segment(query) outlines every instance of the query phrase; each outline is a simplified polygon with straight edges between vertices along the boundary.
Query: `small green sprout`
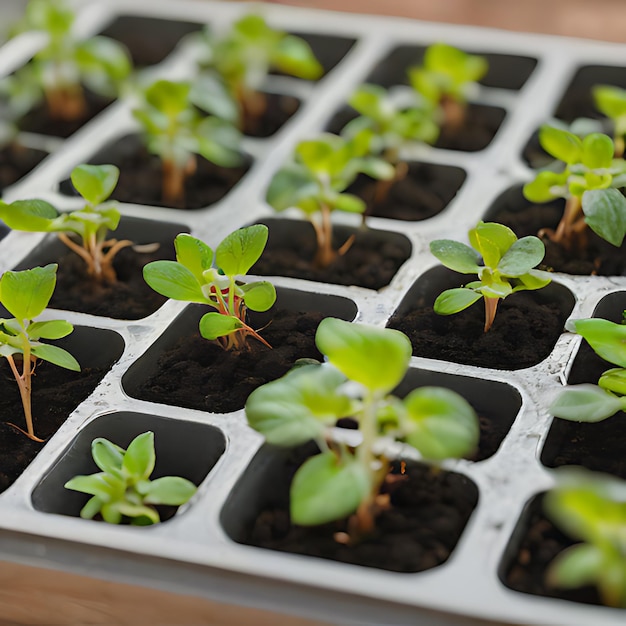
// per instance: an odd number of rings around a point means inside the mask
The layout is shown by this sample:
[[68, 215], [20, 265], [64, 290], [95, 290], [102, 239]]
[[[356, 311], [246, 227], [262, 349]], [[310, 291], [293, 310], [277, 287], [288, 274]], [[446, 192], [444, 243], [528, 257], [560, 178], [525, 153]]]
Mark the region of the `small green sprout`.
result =
[[45, 99], [51, 118], [61, 120], [77, 120], [86, 113], [86, 105], [83, 84], [93, 91], [102, 95], [117, 96], [123, 82], [131, 73], [131, 65], [127, 51], [121, 44], [107, 37], [97, 36], [84, 40], [78, 40], [73, 32], [75, 16], [73, 11], [64, 0], [30, 0], [26, 8], [25, 16], [20, 28], [24, 30], [37, 30], [46, 34], [46, 43], [23, 68], [0, 82], [0, 91], [7, 95], [15, 107], [18, 103], [22, 114], [31, 109]]
[[203, 33], [204, 51], [202, 65], [214, 69], [230, 93], [240, 105], [239, 124], [243, 129], [245, 119], [256, 120], [264, 114], [267, 105], [264, 94], [260, 90], [270, 70], [277, 70], [290, 75], [309, 80], [317, 79], [322, 74], [323, 69], [306, 42], [300, 38], [272, 28], [266, 22], [260, 15], [251, 14], [243, 17], [234, 23], [229, 33], [222, 37], [214, 36], [209, 32]]
[[[545, 249], [543, 242], [535, 236], [529, 236], [518, 239], [511, 229], [498, 223], [486, 223], [481, 221], [475, 228], [469, 231], [470, 247], [462, 243], [450, 240], [435, 240], [430, 243], [430, 251], [448, 268], [464, 274], [477, 274], [479, 280], [469, 283], [465, 287], [446, 290], [437, 297], [434, 304], [434, 312], [443, 315], [455, 314], [467, 308], [482, 297], [485, 305], [485, 320], [484, 331], [486, 332], [492, 327], [499, 301], [518, 291], [539, 289], [552, 282], [548, 272], [534, 269], [544, 257]], [[484, 265], [480, 265], [481, 257]]]
[[544, 125], [540, 129], [539, 138], [542, 148], [552, 156], [564, 163], [563, 171], [558, 172], [548, 169], [538, 172], [534, 180], [524, 185], [523, 192], [528, 201], [543, 203], [561, 197], [567, 199], [563, 216], [556, 230], [542, 229], [539, 234], [568, 249], [584, 250], [586, 246], [586, 226], [590, 228], [601, 237], [616, 247], [620, 247], [626, 233], [626, 199], [618, 189], [626, 186], [626, 160], [614, 159], [615, 147], [610, 137], [601, 133], [591, 133], [582, 139], [568, 131]]
[[409, 68], [408, 72], [410, 84], [426, 101], [442, 108], [444, 120], [443, 124], [452, 129], [457, 129], [463, 125], [466, 113], [466, 103], [471, 91], [476, 88], [476, 84], [486, 73], [488, 69], [488, 62], [484, 57], [469, 54], [449, 45], [437, 42], [426, 49], [422, 65]]
[[[209, 305], [217, 311], [206, 313], [200, 321], [200, 333], [205, 339], [217, 341], [224, 349], [237, 351], [249, 348], [246, 338], [250, 335], [269, 347], [268, 343], [246, 323], [247, 310], [265, 312], [274, 304], [276, 297], [275, 287], [267, 281], [242, 283], [239, 278], [247, 273], [262, 254], [268, 238], [268, 228], [263, 225], [253, 225], [235, 231], [226, 237], [217, 247], [214, 254], [212, 249], [201, 241], [187, 234], [179, 234], [175, 240], [176, 255], [177, 261], [156, 261], [145, 265], [143, 272], [147, 284], [158, 293], [172, 299]], [[213, 267], [213, 259], [217, 267]]]
[[176, 476], [166, 476], [154, 480], [150, 480], [156, 461], [153, 432], [147, 431], [133, 439], [126, 450], [103, 438], [94, 439], [91, 446], [93, 459], [102, 472], [96, 474], [75, 476], [63, 486], [68, 489], [92, 495], [79, 514], [84, 519], [93, 519], [98, 513], [106, 523], [119, 524], [129, 518], [131, 525], [150, 525], [160, 522], [160, 516], [154, 505], [180, 506], [188, 501], [196, 492], [196, 486], [189, 480]]
[[610, 417], [619, 411], [626, 410], [626, 325], [599, 318], [572, 320], [567, 326], [585, 339], [599, 357], [619, 367], [607, 369], [601, 376], [597, 385], [589, 384], [574, 385], [565, 389], [550, 407], [550, 413], [562, 419], [580, 422], [598, 422]]
[[210, 106], [201, 94], [202, 89], [194, 89], [191, 81], [156, 80], [141, 92], [142, 102], [133, 111], [134, 116], [141, 126], [141, 133], [148, 151], [161, 159], [163, 168], [162, 189], [163, 200], [176, 206], [184, 200], [186, 178], [196, 171], [196, 154], [219, 166], [232, 167], [241, 164], [240, 142], [241, 136], [235, 127], [227, 121], [214, 116], [202, 114], [198, 107]]
[[[0, 201], [0, 217], [11, 229], [33, 232], [56, 232], [61, 241], [84, 260], [88, 274], [97, 282], [105, 284], [115, 284], [117, 279], [113, 261], [117, 253], [125, 247], [132, 246], [133, 242], [128, 240], [106, 239], [108, 232], [116, 229], [120, 220], [120, 214], [116, 207], [116, 203], [108, 200], [116, 185], [119, 177], [119, 169], [113, 165], [90, 165], [84, 164], [76, 167], [71, 174], [71, 181], [86, 203], [82, 209], [60, 214], [55, 207], [43, 200], [19, 200], [9, 204]], [[78, 235], [80, 244], [73, 240], [67, 233]]]
[[364, 130], [372, 132], [371, 153], [380, 156], [396, 169], [393, 179], [379, 181], [376, 193], [376, 201], [383, 200], [393, 182], [403, 180], [408, 170], [406, 162], [400, 160], [400, 149], [408, 142], [420, 142], [431, 144], [435, 142], [439, 134], [439, 128], [434, 119], [434, 109], [429, 105], [418, 107], [400, 108], [385, 88], [377, 85], [363, 84], [350, 97], [349, 103], [360, 115], [347, 124], [341, 134], [350, 139]]
[[626, 134], [626, 89], [622, 89], [618, 87], [609, 85], [597, 85], [592, 89], [592, 93], [596, 108], [613, 121], [614, 129], [615, 158], [624, 156]]
[[[300, 525], [319, 525], [354, 514], [349, 524], [353, 540], [372, 531], [376, 513], [389, 504], [380, 495], [380, 489], [389, 472], [390, 461], [381, 444], [384, 439], [401, 441], [416, 449], [424, 459], [436, 462], [446, 458], [463, 456], [474, 450], [479, 438], [478, 420], [473, 409], [460, 395], [445, 388], [425, 387], [414, 390], [404, 400], [390, 394], [406, 375], [411, 355], [411, 343], [402, 332], [326, 318], [319, 325], [316, 336], [317, 347], [327, 359], [327, 363], [297, 367], [281, 378], [259, 387], [249, 396], [245, 409], [250, 426], [261, 433], [268, 443], [281, 446], [296, 446], [314, 439], [322, 453], [308, 459], [295, 474], [291, 487], [290, 509], [292, 521]], [[336, 420], [350, 416], [359, 423], [361, 442], [348, 444], [337, 436]]]
[[326, 133], [316, 139], [299, 142], [295, 150], [295, 162], [278, 171], [272, 179], [266, 195], [267, 202], [278, 212], [294, 207], [303, 211], [314, 227], [317, 241], [317, 250], [314, 262], [315, 267], [327, 268], [338, 254], [344, 254], [353, 242], [351, 238], [336, 252], [332, 247], [332, 229], [331, 212], [337, 210], [363, 214], [366, 207], [363, 199], [343, 191], [353, 182], [359, 173], [364, 173], [376, 179], [391, 179], [394, 174], [394, 168], [383, 160], [370, 155], [371, 131], [363, 130], [350, 139]]
[[626, 609], [626, 508], [626, 483], [607, 477], [590, 475], [586, 473], [570, 471], [570, 475], [545, 495], [544, 508], [549, 518], [572, 539], [580, 542], [559, 553], [547, 569], [547, 581], [551, 586], [572, 589], [591, 584], [596, 586], [605, 605]]
[[[6, 358], [19, 388], [27, 430], [11, 425], [34, 441], [43, 442], [34, 433], [31, 403], [32, 378], [37, 360], [40, 359], [73, 371], [80, 371], [80, 366], [71, 354], [61, 348], [41, 342], [41, 339], [53, 340], [65, 337], [73, 331], [73, 325], [63, 320], [33, 321], [47, 306], [55, 288], [57, 264], [16, 272], [6, 271], [0, 279], [0, 302], [14, 318], [10, 319], [0, 319], [0, 356]], [[19, 368], [20, 362], [15, 359], [15, 355], [20, 355], [21, 365], [21, 373]]]

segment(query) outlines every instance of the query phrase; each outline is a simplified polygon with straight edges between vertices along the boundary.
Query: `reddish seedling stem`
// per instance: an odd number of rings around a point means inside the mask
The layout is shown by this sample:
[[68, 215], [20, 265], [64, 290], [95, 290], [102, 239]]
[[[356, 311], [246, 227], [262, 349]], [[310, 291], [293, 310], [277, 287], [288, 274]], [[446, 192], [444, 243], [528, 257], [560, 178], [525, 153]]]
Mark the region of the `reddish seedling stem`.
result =
[[484, 297], [485, 309], [485, 319], [484, 332], [487, 332], [491, 327], [494, 321], [496, 313], [499, 300], [498, 298], [492, 298]]
[[7, 358], [19, 389], [27, 428], [27, 432], [12, 424], [10, 424], [33, 441], [40, 442], [44, 441], [35, 436], [32, 415], [31, 400], [32, 380], [32, 376], [34, 369], [34, 363], [31, 358], [30, 349], [24, 351], [22, 367], [22, 371], [20, 374], [14, 359], [10, 354]]

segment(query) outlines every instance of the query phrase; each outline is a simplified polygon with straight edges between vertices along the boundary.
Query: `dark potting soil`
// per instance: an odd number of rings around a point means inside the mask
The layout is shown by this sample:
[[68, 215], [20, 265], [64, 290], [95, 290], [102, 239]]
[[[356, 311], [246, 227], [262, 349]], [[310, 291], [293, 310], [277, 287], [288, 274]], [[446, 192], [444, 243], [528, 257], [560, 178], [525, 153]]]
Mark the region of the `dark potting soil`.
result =
[[447, 126], [443, 126], [439, 137], [435, 144], [437, 148], [472, 152], [481, 150], [488, 146], [495, 135], [505, 116], [505, 111], [501, 108], [470, 103], [467, 108], [466, 116], [463, 125], [459, 128], [451, 128]]
[[58, 260], [57, 281], [50, 307], [109, 317], [132, 320], [143, 318], [157, 310], [167, 299], [153, 291], [144, 281], [142, 271], [144, 265], [149, 262], [164, 258], [163, 253], [136, 253], [131, 247], [120, 250], [114, 261], [114, 266], [117, 273], [118, 281], [114, 286], [97, 284], [87, 275], [85, 263], [74, 253], [69, 251]]
[[377, 188], [380, 183], [364, 175], [360, 175], [348, 191], [361, 197], [367, 205], [366, 215], [409, 221], [418, 221], [430, 218], [444, 210], [456, 194], [467, 176], [461, 168], [424, 163], [411, 163], [406, 176], [392, 185], [385, 197], [375, 202]]
[[0, 192], [17, 181], [29, 172], [47, 156], [46, 152], [22, 146], [14, 143], [0, 150]]
[[488, 333], [484, 332], [484, 308], [481, 301], [454, 315], [446, 316], [436, 314], [431, 306], [419, 302], [405, 314], [393, 314], [387, 326], [405, 332], [411, 341], [414, 355], [465, 364], [507, 370], [515, 370], [535, 365], [548, 356], [562, 331], [565, 319], [556, 303], [543, 304], [536, 301], [531, 293], [519, 292], [500, 302], [494, 323]]
[[[90, 394], [103, 375], [103, 371], [95, 368], [83, 368], [81, 372], [74, 372], [58, 367], [46, 362], [39, 362], [33, 375], [32, 409], [35, 435], [43, 439], [49, 439], [65, 421], [71, 411]], [[5, 490], [12, 484], [39, 452], [44, 444], [33, 441], [7, 424], [8, 421], [22, 428], [26, 428], [18, 387], [7, 363], [3, 358], [0, 369], [0, 441], [0, 492]]]
[[523, 533], [511, 561], [507, 566], [503, 575], [503, 582], [512, 589], [526, 593], [563, 599], [588, 604], [601, 604], [599, 595], [595, 587], [586, 586], [571, 590], [549, 587], [546, 581], [546, 572], [550, 563], [561, 552], [575, 543], [558, 529], [542, 512], [542, 503], [543, 499], [540, 495], [530, 505]]
[[99, 96], [85, 89], [85, 94], [87, 105], [85, 113], [79, 119], [69, 121], [52, 119], [48, 113], [47, 107], [43, 104], [31, 111], [21, 119], [19, 126], [20, 130], [35, 133], [59, 137], [63, 138], [67, 138], [79, 129], [87, 122], [104, 110], [107, 106], [113, 102], [112, 99]]
[[[567, 465], [581, 465], [590, 470], [610, 473], [626, 480], [626, 431], [624, 427], [626, 416], [625, 412], [619, 412], [613, 416], [600, 422], [592, 423], [581, 423], [555, 418], [552, 423], [541, 454], [541, 460], [547, 467], [557, 467]], [[586, 342], [582, 342], [567, 383], [571, 385], [586, 383], [596, 384], [601, 374], [614, 366], [597, 356]]]
[[[123, 202], [142, 204], [180, 209], [200, 209], [221, 200], [245, 174], [250, 165], [244, 158], [244, 163], [240, 166], [232, 168], [219, 167], [202, 158], [197, 158], [197, 171], [186, 179], [184, 199], [173, 207], [162, 201], [162, 164], [159, 158], [149, 154], [141, 145], [138, 136], [127, 136], [98, 155], [91, 161], [95, 163], [112, 163], [120, 167], [120, 176], [118, 184], [112, 195], [113, 199]], [[62, 191], [66, 193], [71, 192], [66, 185]]]
[[224, 351], [218, 344], [202, 338], [199, 333], [182, 337], [172, 349], [166, 351], [158, 358], [158, 370], [144, 382], [138, 385], [135, 396], [143, 400], [214, 412], [230, 412], [243, 408], [249, 394], [258, 387], [282, 376], [293, 367], [296, 360], [302, 358], [323, 359], [314, 342], [316, 330], [323, 317], [322, 313], [277, 310], [270, 325], [260, 331], [261, 336], [271, 345], [271, 349], [253, 339], [248, 340], [250, 350], [237, 353]]
[[[316, 249], [313, 227], [307, 224], [310, 228], [294, 230], [293, 236], [274, 239], [270, 227], [270, 239], [262, 256], [252, 268], [250, 273], [268, 276], [277, 275], [342, 285], [352, 285], [377, 290], [389, 284], [400, 267], [411, 255], [395, 241], [384, 238], [376, 237], [373, 231], [356, 231], [354, 243], [344, 255], [337, 256], [328, 268], [317, 268], [312, 265]], [[333, 248], [337, 249], [344, 244], [350, 235], [344, 232], [339, 235], [336, 228], [333, 237]]]
[[301, 102], [293, 96], [264, 92], [267, 106], [265, 113], [258, 119], [252, 119], [248, 118], [244, 120], [244, 124], [243, 131], [245, 135], [258, 138], [265, 138], [270, 136], [277, 132], [297, 111]]
[[[546, 248], [546, 254], [539, 268], [576, 275], [591, 275], [614, 276], [623, 275], [626, 269], [626, 243], [618, 248], [610, 244], [587, 228], [588, 244], [585, 250], [567, 250], [560, 245], [551, 241], [545, 236], [543, 240]], [[559, 222], [563, 212], [563, 207], [562, 203], [541, 205], [529, 205], [521, 211], [497, 211], [490, 218], [511, 228], [518, 237], [537, 234], [543, 228], [555, 229]]]
[[434, 469], [422, 464], [410, 462], [394, 462], [392, 473], [396, 476], [402, 472], [405, 477], [393, 482], [386, 482], [382, 491], [390, 494], [392, 506], [378, 515], [374, 533], [354, 545], [345, 545], [335, 541], [334, 534], [347, 531], [347, 519], [314, 527], [299, 527], [291, 524], [289, 512], [289, 488], [296, 470], [310, 456], [315, 453], [315, 446], [308, 444], [294, 450], [267, 496], [267, 502], [239, 541], [249, 545], [399, 572], [417, 572], [436, 567], [447, 560], [458, 541], [478, 499], [478, 490], [468, 478], [458, 474]]

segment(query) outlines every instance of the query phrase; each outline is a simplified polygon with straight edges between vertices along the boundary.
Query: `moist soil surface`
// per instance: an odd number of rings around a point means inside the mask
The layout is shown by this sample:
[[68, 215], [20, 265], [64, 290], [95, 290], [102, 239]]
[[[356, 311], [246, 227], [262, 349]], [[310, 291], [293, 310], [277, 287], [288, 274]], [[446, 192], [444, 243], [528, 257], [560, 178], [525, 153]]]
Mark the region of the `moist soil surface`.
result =
[[397, 480], [387, 480], [381, 491], [390, 495], [391, 507], [381, 512], [377, 518], [375, 532], [354, 545], [345, 545], [335, 540], [335, 533], [346, 533], [347, 519], [314, 527], [299, 527], [291, 524], [289, 512], [289, 486], [298, 467], [315, 452], [315, 445], [308, 444], [294, 450], [284, 466], [282, 473], [273, 483], [265, 505], [239, 541], [246, 544], [275, 550], [312, 556], [399, 572], [416, 572], [435, 567], [447, 560], [458, 541], [477, 502], [478, 493], [476, 487], [468, 478], [456, 473], [441, 471], [413, 462], [398, 462], [393, 464], [392, 473]]
[[293, 367], [296, 360], [304, 357], [322, 360], [322, 356], [316, 348], [314, 340], [316, 329], [323, 317], [321, 313], [308, 313], [277, 310], [270, 325], [258, 332], [271, 345], [271, 349], [251, 338], [248, 342], [250, 350], [237, 353], [224, 351], [218, 344], [202, 338], [199, 333], [182, 337], [172, 349], [165, 351], [158, 359], [158, 370], [134, 391], [133, 395], [144, 400], [212, 412], [230, 412], [243, 408], [249, 394], [258, 387], [282, 376]]
[[386, 181], [376, 181], [362, 174], [348, 191], [361, 197], [367, 204], [366, 215], [408, 221], [419, 221], [429, 218], [443, 211], [456, 194], [465, 178], [465, 173], [459, 168], [446, 167], [424, 163], [410, 165], [406, 176], [392, 184], [385, 195], [376, 191], [385, 187]]
[[549, 586], [546, 581], [546, 572], [550, 563], [561, 552], [575, 543], [554, 526], [543, 514], [541, 505], [542, 497], [538, 497], [530, 506], [529, 514], [525, 529], [511, 562], [507, 567], [504, 577], [504, 581], [507, 586], [515, 590], [537, 595], [559, 598], [576, 602], [591, 604], [601, 604], [597, 590], [591, 586], [586, 586], [571, 590], [562, 589]]
[[[389, 284], [400, 267], [410, 255], [394, 241], [379, 237], [372, 231], [357, 232], [353, 244], [345, 254], [337, 256], [328, 268], [318, 268], [313, 266], [316, 247], [312, 225], [309, 229], [294, 229], [293, 236], [274, 239], [270, 230], [270, 239], [262, 256], [249, 273], [268, 276], [277, 275], [342, 285], [353, 285], [376, 290]], [[333, 237], [333, 246], [336, 251], [350, 237], [350, 233], [338, 234], [336, 228]]]
[[[556, 467], [566, 465], [581, 465], [590, 470], [610, 473], [626, 480], [626, 431], [624, 427], [626, 416], [625, 412], [618, 412], [613, 416], [600, 422], [592, 423], [582, 423], [554, 418], [544, 445], [540, 460], [549, 467]], [[588, 383], [596, 384], [601, 374], [608, 369], [615, 366], [599, 358], [587, 343], [583, 342], [576, 357], [568, 381], [569, 385]]]
[[0, 151], [0, 191], [14, 183], [28, 173], [47, 156], [46, 152], [21, 146], [17, 144], [11, 144]]
[[85, 113], [75, 120], [57, 120], [50, 117], [46, 106], [42, 104], [34, 109], [22, 118], [19, 125], [20, 130], [35, 133], [65, 138], [69, 137], [114, 101], [112, 99], [99, 96], [85, 89], [86, 106]]
[[420, 302], [405, 314], [393, 314], [387, 326], [405, 332], [411, 341], [414, 355], [465, 364], [505, 370], [515, 370], [535, 365], [548, 356], [563, 329], [564, 318], [556, 303], [541, 304], [531, 294], [519, 292], [500, 302], [494, 323], [488, 332], [484, 333], [484, 309], [481, 301], [454, 315], [446, 316], [436, 314], [431, 306]]
[[[587, 228], [588, 244], [583, 251], [575, 248], [568, 250], [544, 236], [543, 240], [546, 248], [546, 253], [539, 268], [543, 269], [575, 275], [591, 275], [614, 276], [623, 275], [626, 269], [626, 243], [618, 248], [608, 243]], [[505, 210], [493, 212], [492, 219], [509, 227], [520, 237], [531, 235], [537, 235], [542, 228], [556, 229], [563, 212], [563, 203], [558, 203], [542, 205], [529, 205], [522, 210], [515, 211]]]
[[132, 320], [143, 318], [157, 310], [167, 300], [150, 288], [143, 279], [142, 268], [146, 263], [159, 259], [165, 258], [163, 252], [158, 250], [154, 253], [137, 253], [131, 247], [120, 250], [113, 263], [119, 280], [115, 285], [98, 284], [87, 275], [85, 263], [74, 252], [68, 252], [58, 260], [57, 281], [55, 290], [50, 303], [50, 307], [115, 318]]
[[[81, 372], [74, 372], [58, 367], [46, 362], [38, 362], [33, 378], [32, 407], [35, 436], [48, 440], [60, 427], [65, 421], [70, 413], [91, 393], [104, 374], [103, 370], [94, 368], [83, 368]], [[0, 492], [8, 488], [42, 449], [44, 443], [34, 442], [7, 424], [10, 422], [25, 429], [25, 422], [17, 385], [7, 363], [4, 359], [0, 371], [0, 413], [2, 417], [0, 424]]]

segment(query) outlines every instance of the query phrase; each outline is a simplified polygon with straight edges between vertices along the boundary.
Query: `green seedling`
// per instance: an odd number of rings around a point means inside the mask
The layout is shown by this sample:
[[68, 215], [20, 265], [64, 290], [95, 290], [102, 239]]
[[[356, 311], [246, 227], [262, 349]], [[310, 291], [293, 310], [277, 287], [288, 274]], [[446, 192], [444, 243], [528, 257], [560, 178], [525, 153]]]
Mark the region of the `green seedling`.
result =
[[531, 202], [545, 203], [560, 197], [567, 200], [563, 216], [555, 231], [543, 228], [538, 236], [545, 236], [569, 250], [585, 250], [587, 243], [587, 227], [617, 248], [621, 245], [626, 234], [626, 199], [618, 189], [626, 186], [626, 160], [614, 158], [615, 147], [610, 137], [601, 133], [591, 133], [582, 139], [570, 132], [549, 126], [542, 126], [539, 133], [540, 144], [546, 152], [563, 163], [563, 170], [558, 172], [551, 168], [538, 172], [534, 180], [526, 184], [523, 189], [524, 196]]
[[172, 299], [209, 305], [216, 310], [204, 315], [200, 321], [200, 333], [205, 339], [218, 341], [224, 349], [238, 351], [248, 348], [247, 337], [251, 336], [269, 347], [268, 343], [246, 323], [247, 310], [262, 312], [271, 308], [276, 298], [275, 288], [267, 281], [242, 282], [240, 278], [246, 274], [262, 254], [268, 238], [268, 228], [263, 225], [252, 225], [233, 232], [218, 245], [215, 252], [203, 242], [187, 234], [179, 234], [175, 240], [176, 255], [177, 261], [156, 261], [145, 265], [143, 272], [147, 284], [158, 293]]
[[30, 0], [26, 8], [24, 20], [19, 26], [19, 30], [35, 30], [45, 33], [46, 43], [33, 57], [29, 63], [12, 75], [0, 81], [0, 92], [5, 94], [16, 112], [22, 115], [45, 99], [51, 118], [59, 120], [78, 120], [87, 112], [83, 84], [96, 93], [113, 97], [118, 94], [122, 84], [132, 71], [128, 54], [123, 46], [110, 38], [97, 36], [84, 40], [78, 40], [73, 31], [75, 16], [73, 11], [64, 0]]
[[592, 93], [596, 108], [613, 121], [614, 129], [615, 158], [623, 157], [624, 153], [626, 136], [626, 89], [608, 85], [597, 85], [592, 89]]
[[314, 227], [317, 241], [317, 251], [313, 262], [316, 267], [327, 268], [339, 254], [345, 254], [352, 242], [352, 237], [337, 251], [332, 248], [332, 229], [331, 212], [338, 210], [362, 215], [367, 207], [362, 199], [345, 191], [360, 172], [377, 179], [391, 179], [394, 175], [394, 168], [382, 159], [370, 155], [371, 132], [363, 130], [350, 139], [325, 133], [316, 139], [299, 142], [295, 150], [295, 162], [278, 171], [272, 179], [266, 195], [267, 202], [278, 212], [294, 207], [303, 211]]
[[103, 438], [94, 439], [91, 446], [92, 458], [101, 471], [95, 474], [75, 476], [64, 485], [66, 489], [92, 495], [79, 514], [84, 519], [92, 519], [99, 514], [106, 523], [117, 524], [130, 519], [130, 525], [150, 525], [160, 522], [160, 517], [155, 505], [179, 506], [186, 503], [196, 492], [196, 486], [189, 480], [176, 476], [166, 476], [154, 480], [150, 480], [156, 461], [153, 432], [147, 431], [133, 439], [126, 450]]
[[350, 106], [358, 112], [359, 116], [347, 124], [341, 134], [350, 139], [365, 130], [372, 134], [371, 147], [372, 154], [380, 156], [395, 168], [394, 178], [378, 182], [375, 199], [377, 203], [385, 198], [392, 184], [404, 178], [408, 170], [407, 162], [400, 160], [400, 149], [408, 142], [434, 143], [439, 135], [439, 128], [434, 119], [434, 109], [430, 106], [402, 108], [393, 100], [386, 89], [377, 85], [363, 84], [353, 93], [349, 101]]
[[52, 264], [18, 272], [6, 271], [0, 279], [0, 302], [14, 318], [8, 319], [0, 319], [0, 356], [6, 358], [17, 383], [19, 389], [27, 430], [11, 425], [34, 441], [44, 441], [35, 436], [31, 403], [32, 380], [37, 360], [42, 360], [73, 371], [80, 371], [80, 366], [71, 354], [61, 348], [39, 341], [60, 339], [70, 334], [73, 330], [73, 325], [63, 320], [33, 321], [46, 309], [55, 287], [57, 265]]
[[163, 169], [162, 186], [162, 195], [164, 202], [177, 206], [184, 201], [185, 179], [196, 171], [196, 154], [221, 167], [234, 167], [242, 163], [240, 144], [241, 136], [237, 129], [227, 121], [212, 115], [204, 115], [198, 107], [210, 109], [212, 105], [203, 94], [204, 89], [194, 89], [190, 81], [158, 80], [145, 88], [141, 93], [142, 103], [133, 110], [134, 116], [141, 126], [141, 133], [148, 151], [161, 159]]
[[[292, 370], [281, 378], [257, 388], [249, 397], [245, 409], [249, 425], [263, 435], [268, 443], [288, 447], [299, 445], [314, 439], [322, 453], [310, 458], [298, 469], [291, 486], [290, 503], [291, 520], [297, 525], [321, 525], [350, 515], [349, 534], [353, 540], [372, 531], [376, 513], [389, 504], [388, 498], [380, 495], [381, 485], [388, 479], [390, 462], [382, 442], [389, 439], [404, 442], [416, 450], [426, 460], [437, 462], [445, 458], [460, 457], [471, 452], [477, 444], [479, 436], [478, 422], [474, 410], [461, 396], [445, 388], [425, 387], [414, 390], [404, 400], [390, 394], [406, 374], [412, 351], [410, 341], [402, 332], [326, 318], [319, 325], [316, 336], [317, 347], [326, 358], [327, 363], [303, 365]], [[359, 443], [346, 444], [334, 427], [338, 419], [350, 416], [358, 422], [361, 438]]]
[[[83, 259], [87, 267], [87, 272], [96, 282], [114, 285], [117, 279], [113, 263], [115, 256], [122, 249], [134, 244], [128, 240], [106, 239], [108, 232], [116, 229], [120, 220], [120, 214], [116, 207], [116, 202], [108, 200], [116, 185], [119, 177], [119, 169], [113, 165], [85, 165], [78, 165], [71, 173], [71, 181], [86, 203], [82, 209], [60, 214], [55, 207], [43, 200], [19, 200], [9, 204], [0, 201], [0, 217], [11, 229], [34, 232], [57, 232], [60, 240]], [[70, 233], [78, 236], [80, 243], [71, 238]]]
[[469, 283], [463, 287], [446, 290], [437, 297], [434, 304], [434, 312], [444, 315], [459, 313], [483, 297], [485, 308], [485, 333], [490, 329], [494, 321], [498, 304], [501, 300], [518, 291], [539, 289], [549, 284], [551, 280], [550, 275], [546, 272], [534, 269], [544, 257], [545, 249], [543, 242], [535, 236], [529, 236], [518, 239], [511, 229], [498, 223], [486, 223], [481, 221], [475, 228], [469, 231], [470, 246], [451, 240], [436, 240], [430, 243], [430, 251], [448, 268], [464, 274], [477, 274], [479, 280]]
[[548, 568], [547, 581], [550, 586], [574, 589], [587, 585], [596, 585], [603, 603], [611, 607], [626, 608], [626, 499], [626, 483], [609, 477], [589, 475], [580, 471], [570, 470], [565, 479], [545, 496], [544, 508], [549, 518], [569, 537], [578, 542], [557, 555]]
[[567, 324], [568, 329], [573, 330], [585, 339], [598, 356], [617, 367], [608, 369], [601, 375], [597, 385], [589, 384], [582, 384], [569, 387], [553, 402], [549, 409], [551, 414], [563, 419], [580, 422], [596, 422], [604, 420], [622, 410], [626, 410], [626, 325], [599, 318], [573, 320]]
[[270, 27], [261, 16], [252, 14], [245, 16], [234, 23], [231, 30], [224, 37], [214, 36], [208, 31], [203, 34], [202, 39], [204, 47], [201, 63], [205, 68], [212, 68], [222, 81], [228, 91], [239, 104], [239, 116], [240, 128], [244, 127], [244, 119], [253, 120], [249, 126], [254, 127], [258, 118], [264, 114], [267, 105], [265, 96], [260, 90], [270, 70], [276, 70], [286, 74], [313, 81], [321, 76], [323, 69], [306, 42], [302, 39]]
[[452, 130], [457, 129], [463, 125], [466, 115], [467, 100], [473, 90], [477, 88], [477, 83], [486, 73], [488, 69], [488, 62], [484, 57], [468, 54], [458, 49], [443, 43], [436, 43], [426, 49], [422, 65], [409, 68], [408, 73], [410, 83], [414, 89], [422, 98], [443, 110], [443, 124]]

